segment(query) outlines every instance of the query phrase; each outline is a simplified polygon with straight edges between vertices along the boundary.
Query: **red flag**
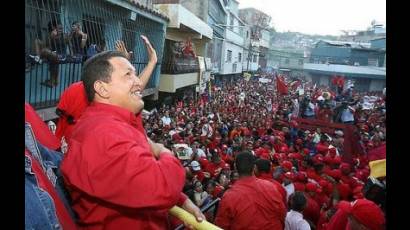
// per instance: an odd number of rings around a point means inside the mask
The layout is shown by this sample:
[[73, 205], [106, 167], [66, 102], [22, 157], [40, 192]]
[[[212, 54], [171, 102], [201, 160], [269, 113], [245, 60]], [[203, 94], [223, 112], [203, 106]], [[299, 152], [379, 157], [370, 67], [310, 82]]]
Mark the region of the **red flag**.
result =
[[336, 75], [332, 77], [331, 81], [333, 85], [338, 85], [338, 76]]
[[345, 81], [344, 77], [339, 76], [338, 79], [337, 84], [339, 87], [343, 87], [345, 82]]
[[283, 94], [288, 94], [288, 88], [286, 84], [283, 79], [279, 78], [281, 77], [276, 77], [276, 80], [277, 90], [280, 94], [285, 95]]
[[369, 161], [373, 161], [377, 160], [386, 159], [386, 146], [385, 144], [377, 148], [373, 149], [368, 152], [368, 155]]

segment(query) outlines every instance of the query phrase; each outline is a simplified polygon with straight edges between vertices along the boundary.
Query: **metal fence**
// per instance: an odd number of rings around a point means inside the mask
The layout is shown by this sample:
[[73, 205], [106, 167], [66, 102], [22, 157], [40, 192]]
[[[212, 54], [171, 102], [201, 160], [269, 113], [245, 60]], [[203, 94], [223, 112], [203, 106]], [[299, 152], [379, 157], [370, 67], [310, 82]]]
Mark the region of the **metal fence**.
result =
[[[81, 0], [26, 0], [25, 41], [26, 66], [25, 83], [25, 100], [37, 109], [54, 106], [58, 101], [61, 94], [70, 84], [80, 80], [82, 64], [90, 56], [103, 50], [114, 50], [116, 41], [121, 40], [129, 51], [133, 51], [131, 62], [139, 74], [147, 64], [147, 53], [140, 35], [146, 35], [157, 52], [158, 60], [162, 60], [166, 24], [160, 20], [148, 19], [149, 13], [139, 14], [138, 8], [134, 11], [119, 5], [131, 4], [127, 1]], [[76, 42], [72, 27], [76, 22], [80, 25], [83, 32], [88, 36], [84, 47], [80, 46], [81, 42]], [[158, 88], [161, 63], [158, 63], [148, 84], [146, 89]], [[55, 85], [47, 85], [45, 80], [51, 80]], [[57, 83], [52, 79], [58, 79]]]

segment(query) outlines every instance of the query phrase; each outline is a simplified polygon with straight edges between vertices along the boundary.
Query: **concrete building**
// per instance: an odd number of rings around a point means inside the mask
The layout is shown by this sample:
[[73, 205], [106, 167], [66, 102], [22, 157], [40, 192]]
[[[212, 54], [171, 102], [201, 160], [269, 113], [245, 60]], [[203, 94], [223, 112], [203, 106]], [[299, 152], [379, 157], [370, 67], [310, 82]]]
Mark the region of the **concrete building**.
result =
[[298, 50], [270, 49], [268, 55], [268, 61], [267, 65], [281, 72], [281, 70], [286, 70], [287, 74], [291, 75], [291, 76], [300, 74], [303, 70], [304, 58], [304, 54], [303, 50], [297, 51]]
[[[169, 18], [169, 22], [166, 29], [164, 55], [159, 87], [160, 94], [160, 98], [163, 99], [172, 95], [180, 98], [196, 96], [196, 91], [200, 89], [199, 86], [204, 84], [203, 82], [209, 80], [205, 73], [200, 73], [200, 61], [202, 66], [205, 66], [206, 45], [213, 38], [213, 29], [203, 20], [207, 20], [207, 2], [203, 2], [194, 4], [190, 1], [176, 0], [153, 0], [154, 7]], [[186, 48], [189, 46], [193, 48]]]
[[370, 43], [362, 43], [352, 42], [336, 41], [320, 40], [311, 51], [310, 62], [313, 63], [321, 63], [353, 65], [368, 66], [375, 66], [382, 67], [384, 62], [385, 50], [372, 48]]
[[238, 14], [238, 5], [239, 3], [235, 0], [230, 0], [225, 7], [228, 13], [227, 18], [228, 24], [225, 30], [221, 56], [222, 58], [221, 69], [219, 73], [222, 77], [225, 75], [240, 75], [242, 72], [242, 65], [244, 41], [243, 37], [245, 24], [239, 19]]
[[258, 67], [263, 68], [267, 67], [268, 57], [269, 50], [271, 37], [270, 36], [270, 29], [269, 25], [272, 18], [268, 15], [261, 11], [254, 8], [245, 8], [239, 10], [239, 16], [242, 21], [250, 27], [250, 42], [251, 46], [245, 46], [250, 48], [244, 52], [248, 53], [249, 61], [253, 61], [252, 56], [254, 56], [256, 52], [258, 56]]
[[213, 39], [208, 43], [207, 48], [207, 52], [206, 57], [211, 59], [211, 63], [212, 75], [221, 73], [222, 68], [222, 64], [225, 56], [222, 56], [223, 44], [227, 22], [228, 12], [225, 8], [225, 3], [221, 0], [209, 0], [208, 5], [208, 24], [213, 30]]

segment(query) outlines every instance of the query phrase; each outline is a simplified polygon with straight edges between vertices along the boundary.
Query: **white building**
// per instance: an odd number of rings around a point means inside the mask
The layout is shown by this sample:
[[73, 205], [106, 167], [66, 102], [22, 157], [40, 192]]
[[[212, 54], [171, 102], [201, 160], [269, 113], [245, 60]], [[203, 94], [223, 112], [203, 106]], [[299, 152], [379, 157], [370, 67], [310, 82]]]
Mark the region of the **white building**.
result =
[[240, 3], [235, 0], [230, 0], [226, 9], [228, 13], [227, 18], [228, 25], [226, 27], [222, 46], [221, 61], [221, 69], [220, 74], [224, 75], [229, 74], [241, 74], [242, 72], [244, 56], [244, 30], [245, 24], [239, 19], [238, 14], [238, 4]]

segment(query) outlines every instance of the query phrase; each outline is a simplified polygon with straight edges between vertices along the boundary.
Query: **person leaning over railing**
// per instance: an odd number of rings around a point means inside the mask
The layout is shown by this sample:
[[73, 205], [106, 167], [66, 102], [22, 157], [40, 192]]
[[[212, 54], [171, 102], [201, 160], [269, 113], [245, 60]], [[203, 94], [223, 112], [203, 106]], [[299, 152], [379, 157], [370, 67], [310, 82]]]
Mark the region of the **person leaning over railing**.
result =
[[143, 108], [142, 91], [154, 69], [157, 61], [156, 52], [146, 37], [142, 36], [148, 52], [149, 62], [139, 77], [136, 74], [135, 69], [122, 52], [114, 51], [103, 52], [94, 56], [85, 62], [82, 73], [82, 78], [87, 96], [90, 103], [75, 126], [71, 137], [68, 142], [68, 150], [61, 166], [62, 173], [73, 200], [73, 209], [78, 213], [80, 229], [168, 229], [167, 213], [169, 209], [177, 204], [189, 212], [195, 215], [197, 220], [201, 221], [205, 218], [196, 205], [181, 193], [185, 179], [185, 171], [178, 159], [174, 156], [172, 152], [161, 144], [155, 143], [148, 139], [142, 124], [141, 112]]
[[34, 42], [35, 49], [37, 57], [30, 55], [30, 57], [40, 64], [42, 63], [42, 60], [46, 60], [49, 65], [50, 79], [45, 80], [42, 84], [48, 87], [53, 87], [57, 85], [58, 81], [59, 63], [66, 60], [66, 48], [69, 41], [69, 35], [64, 33], [63, 28], [61, 24], [58, 20], [51, 20], [48, 24], [48, 30], [49, 34], [45, 41], [45, 42], [37, 38]]

